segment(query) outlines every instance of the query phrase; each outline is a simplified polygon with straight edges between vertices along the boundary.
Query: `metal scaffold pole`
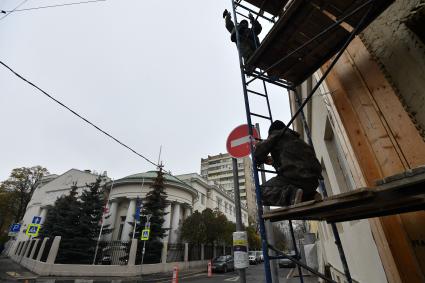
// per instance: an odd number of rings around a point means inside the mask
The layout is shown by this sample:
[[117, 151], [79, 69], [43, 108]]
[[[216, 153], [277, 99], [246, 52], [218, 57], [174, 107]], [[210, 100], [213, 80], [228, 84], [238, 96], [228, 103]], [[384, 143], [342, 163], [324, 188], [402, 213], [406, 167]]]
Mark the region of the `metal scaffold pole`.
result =
[[[345, 254], [339, 234], [338, 230], [335, 223], [330, 223], [335, 240], [335, 243], [337, 247], [341, 261], [347, 281], [347, 282], [352, 283], [352, 280], [347, 261]], [[303, 110], [299, 113], [301, 114], [301, 118], [303, 125], [309, 144], [314, 148], [311, 136], [311, 132], [306, 120], [306, 118]], [[324, 198], [328, 197], [326, 187], [323, 178], [319, 180], [319, 187], [322, 194]], [[295, 100], [299, 108], [302, 105], [301, 100], [296, 90], [293, 91]]]
[[[261, 194], [259, 182], [258, 171], [255, 165], [256, 163], [254, 153], [253, 144], [250, 142], [252, 160], [253, 164], [254, 181], [256, 189], [256, 197], [258, 212], [260, 216], [258, 220], [259, 224], [262, 247], [264, 259], [264, 267], [266, 283], [272, 283], [272, 281], [268, 251], [268, 246], [265, 228], [264, 221], [261, 216], [263, 214]], [[244, 68], [243, 62], [240, 50], [240, 40], [239, 33], [237, 27], [237, 17], [235, 4], [234, 0], [231, 0], [233, 16], [235, 23], [236, 41], [238, 53], [239, 61], [242, 83], [244, 98], [247, 121], [247, 123], [249, 126], [249, 135], [252, 136], [253, 134], [252, 123], [250, 115], [250, 108], [248, 98]]]

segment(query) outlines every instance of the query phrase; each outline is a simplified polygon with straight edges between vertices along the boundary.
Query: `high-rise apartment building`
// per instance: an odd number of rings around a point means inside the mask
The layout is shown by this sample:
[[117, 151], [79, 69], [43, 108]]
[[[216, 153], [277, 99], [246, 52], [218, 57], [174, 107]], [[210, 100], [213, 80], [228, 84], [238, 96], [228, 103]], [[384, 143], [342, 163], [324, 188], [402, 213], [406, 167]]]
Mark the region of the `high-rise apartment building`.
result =
[[[219, 154], [205, 158], [201, 158], [201, 175], [208, 180], [214, 181], [224, 189], [233, 193], [234, 189], [234, 185], [232, 161], [232, 157], [228, 154]], [[247, 206], [249, 216], [255, 221], [257, 216], [256, 215], [257, 210], [256, 206], [255, 187], [252, 172], [252, 163], [250, 157], [244, 157], [246, 158], [237, 159], [241, 201]]]

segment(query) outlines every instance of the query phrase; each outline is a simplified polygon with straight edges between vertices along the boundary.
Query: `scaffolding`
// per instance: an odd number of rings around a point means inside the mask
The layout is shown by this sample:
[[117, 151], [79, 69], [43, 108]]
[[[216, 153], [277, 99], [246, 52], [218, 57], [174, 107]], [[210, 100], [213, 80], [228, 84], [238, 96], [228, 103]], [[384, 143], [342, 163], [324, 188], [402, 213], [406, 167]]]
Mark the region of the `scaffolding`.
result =
[[[236, 37], [247, 122], [250, 126], [249, 135], [253, 134], [253, 117], [273, 121], [267, 85], [272, 84], [293, 92], [298, 108], [284, 129], [285, 132], [300, 114], [309, 144], [313, 146], [311, 134], [303, 109], [325, 79], [354, 37], [366, 27], [394, 1], [391, 0], [231, 0]], [[300, 261], [291, 220], [312, 220], [327, 221], [331, 226], [347, 282], [353, 282], [345, 254], [336, 225], [339, 222], [416, 211], [425, 209], [425, 197], [423, 191], [425, 180], [425, 167], [384, 179], [376, 187], [359, 189], [351, 192], [329, 197], [323, 179], [319, 180], [319, 188], [324, 200], [305, 202], [263, 213], [263, 207], [260, 186], [259, 173], [277, 173], [274, 171], [256, 167], [253, 144], [251, 145], [254, 179], [257, 203], [259, 228], [264, 259], [265, 277], [267, 283], [272, 283], [270, 260], [285, 258], [297, 264], [300, 282], [304, 282], [302, 267], [327, 282], [336, 282], [316, 271]], [[256, 19], [261, 18], [273, 24], [270, 31], [247, 61], [243, 59], [240, 48], [241, 44], [237, 25], [239, 16], [248, 18], [247, 13], [255, 14]], [[267, 242], [265, 220], [275, 221], [288, 220], [295, 253], [294, 258], [278, 250]], [[323, 74], [302, 102], [295, 88], [323, 66], [326, 62], [330, 62]], [[250, 96], [264, 97], [269, 113], [263, 114], [251, 112], [250, 103]], [[262, 80], [263, 92], [249, 88], [255, 80]], [[268, 251], [274, 251], [278, 255], [270, 255]]]

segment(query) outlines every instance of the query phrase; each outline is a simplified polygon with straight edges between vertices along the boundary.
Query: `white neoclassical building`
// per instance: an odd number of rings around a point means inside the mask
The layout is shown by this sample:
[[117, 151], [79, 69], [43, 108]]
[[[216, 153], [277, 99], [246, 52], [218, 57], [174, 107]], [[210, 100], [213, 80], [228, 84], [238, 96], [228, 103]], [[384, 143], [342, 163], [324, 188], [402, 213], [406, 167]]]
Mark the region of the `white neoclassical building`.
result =
[[[235, 222], [235, 208], [233, 195], [211, 181], [206, 180], [196, 173], [175, 176], [164, 174], [164, 183], [168, 206], [165, 211], [169, 213], [165, 217], [164, 228], [169, 229], [169, 233], [162, 241], [170, 243], [180, 243], [179, 228], [183, 220], [187, 218], [194, 210], [201, 211], [207, 208], [220, 210], [231, 221]], [[108, 229], [112, 229], [112, 233], [105, 235], [104, 240], [117, 240], [126, 241], [131, 238], [133, 227], [130, 223], [134, 221], [137, 199], [143, 200], [149, 191], [157, 175], [156, 171], [134, 174], [113, 181], [104, 174], [103, 181], [110, 190], [108, 201], [108, 211], [105, 218], [105, 224], [109, 225]], [[68, 193], [74, 184], [78, 187], [80, 192], [85, 189], [87, 184], [94, 182], [98, 176], [87, 170], [83, 171], [72, 169], [59, 176], [53, 175], [46, 179], [35, 191], [28, 206], [23, 220], [23, 232], [34, 216], [40, 216], [44, 222], [48, 206], [53, 204], [57, 198]], [[245, 205], [242, 209], [242, 220], [244, 225], [248, 226], [248, 214]], [[28, 237], [22, 232], [18, 236], [18, 240], [23, 240]]]

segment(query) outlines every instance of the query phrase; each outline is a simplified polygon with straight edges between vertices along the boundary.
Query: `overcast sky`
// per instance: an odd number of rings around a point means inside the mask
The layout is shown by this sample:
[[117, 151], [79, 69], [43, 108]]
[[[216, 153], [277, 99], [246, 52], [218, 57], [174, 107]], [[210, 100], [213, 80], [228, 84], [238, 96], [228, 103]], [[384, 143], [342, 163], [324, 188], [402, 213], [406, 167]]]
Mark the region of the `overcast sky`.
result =
[[[121, 0], [109, 0], [104, 2], [12, 13], [0, 22], [0, 59], [26, 78], [139, 152], [156, 163], [162, 144], [162, 159], [166, 168], [174, 174], [200, 172], [200, 158], [226, 152], [225, 144], [227, 136], [233, 128], [246, 122], [245, 112], [236, 47], [225, 28], [222, 13], [225, 8], [230, 9], [230, 1], [205, 0], [161, 1]], [[106, 171], [110, 177], [115, 178], [155, 169], [152, 165], [116, 143], [79, 119], [15, 76], [0, 65], [0, 121], [1, 125], [0, 154], [0, 181], [6, 179], [14, 167], [42, 165], [52, 173], [61, 174], [72, 168]], [[274, 118], [288, 121], [290, 117], [287, 94], [283, 89], [273, 88], [270, 94]], [[18, 9], [78, 1], [29, 0]], [[0, 0], [0, 10], [13, 10], [22, 0]], [[256, 98], [252, 103], [253, 111], [265, 114], [265, 100]], [[264, 134], [268, 124], [260, 120]]]

